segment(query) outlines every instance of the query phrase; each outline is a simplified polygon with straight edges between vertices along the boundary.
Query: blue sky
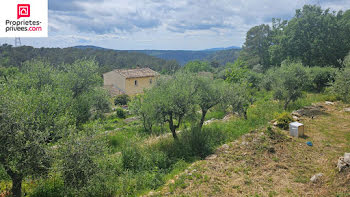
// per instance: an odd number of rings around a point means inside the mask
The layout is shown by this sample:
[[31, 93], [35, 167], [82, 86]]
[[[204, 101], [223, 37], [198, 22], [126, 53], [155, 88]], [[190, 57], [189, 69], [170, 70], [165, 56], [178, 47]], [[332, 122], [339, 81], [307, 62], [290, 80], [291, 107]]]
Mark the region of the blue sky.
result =
[[[350, 0], [49, 0], [49, 38], [21, 38], [22, 44], [38, 47], [66, 47], [78, 45], [94, 45], [107, 48], [118, 49], [174, 49], [195, 50], [218, 47], [241, 46], [244, 42], [246, 32], [252, 27], [263, 23], [270, 24], [272, 17], [288, 19], [294, 15], [296, 9], [300, 8], [305, 4], [318, 4], [325, 8], [330, 8], [335, 11], [350, 9]], [[0, 38], [0, 44], [7, 43], [14, 45], [14, 39]]]

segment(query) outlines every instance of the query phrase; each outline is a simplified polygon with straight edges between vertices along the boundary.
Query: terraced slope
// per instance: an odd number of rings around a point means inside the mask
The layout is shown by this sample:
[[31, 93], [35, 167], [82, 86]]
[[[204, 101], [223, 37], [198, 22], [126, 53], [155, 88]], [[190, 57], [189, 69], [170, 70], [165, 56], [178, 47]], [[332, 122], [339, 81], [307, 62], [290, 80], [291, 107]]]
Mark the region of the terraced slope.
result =
[[[229, 144], [224, 145], [217, 150], [215, 154], [202, 161], [196, 162], [184, 172], [176, 176], [158, 191], [151, 192], [148, 196], [350, 196], [350, 169], [340, 172], [336, 169], [337, 159], [346, 152], [350, 152], [350, 113], [343, 110], [346, 106], [337, 102], [335, 105], [320, 104], [323, 112], [316, 116], [302, 117], [300, 121], [306, 125], [306, 136], [302, 138], [292, 138], [288, 136], [286, 131], [282, 131], [276, 128], [272, 130], [254, 131]], [[309, 178], [318, 173], [324, 173], [318, 182], [312, 183]], [[311, 141], [313, 146], [307, 146], [306, 141]]]

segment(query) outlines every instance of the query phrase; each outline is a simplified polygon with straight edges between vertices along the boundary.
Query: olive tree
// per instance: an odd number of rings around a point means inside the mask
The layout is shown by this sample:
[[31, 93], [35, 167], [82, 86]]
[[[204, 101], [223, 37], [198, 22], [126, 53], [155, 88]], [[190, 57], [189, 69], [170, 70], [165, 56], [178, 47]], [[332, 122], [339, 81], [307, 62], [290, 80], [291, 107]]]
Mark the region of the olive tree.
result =
[[71, 64], [66, 64], [60, 67], [60, 70], [62, 70], [61, 75], [59, 76], [66, 87], [72, 91], [73, 95], [74, 98], [78, 97], [86, 92], [88, 92], [93, 89], [97, 86], [102, 85], [102, 79], [98, 72], [98, 66], [97, 62], [90, 60], [78, 60]]
[[106, 91], [101, 89], [102, 82], [102, 78], [98, 73], [98, 66], [96, 62], [91, 60], [78, 60], [71, 64], [65, 64], [59, 68], [60, 72], [56, 75], [58, 86], [63, 87], [72, 94], [73, 98], [73, 104], [72, 104], [74, 116], [75, 116], [77, 120], [76, 125], [79, 126], [93, 117], [99, 117], [103, 113], [110, 111], [110, 106], [106, 92]]
[[232, 111], [237, 113], [241, 116], [243, 116], [246, 120], [247, 118], [247, 111], [249, 107], [253, 101], [251, 96], [250, 91], [245, 83], [240, 84], [236, 83], [237, 84], [233, 84], [227, 85], [227, 86], [225, 94], [225, 102], [232, 107]]
[[345, 59], [343, 63], [344, 67], [338, 71], [334, 81], [331, 88], [332, 92], [338, 97], [345, 102], [350, 102], [350, 53]]
[[42, 90], [32, 89], [24, 91], [10, 85], [2, 85], [0, 89], [0, 163], [4, 168], [9, 176], [12, 180], [12, 192], [13, 196], [21, 196], [21, 188], [22, 180], [27, 176], [32, 176], [41, 175], [47, 173], [50, 167], [51, 159], [49, 146], [52, 133], [57, 133], [61, 131], [72, 122], [66, 110], [64, 110], [64, 102], [67, 102], [67, 98], [62, 94], [52, 89], [52, 87], [46, 87]]
[[223, 81], [213, 80], [213, 79], [209, 77], [199, 76], [193, 76], [194, 87], [195, 91], [194, 97], [195, 99], [195, 103], [198, 104], [201, 110], [201, 116], [199, 124], [200, 129], [202, 127], [207, 113], [210, 109], [223, 101], [224, 97], [224, 83]]
[[284, 61], [281, 66], [281, 67], [274, 72], [274, 76], [275, 78], [273, 86], [274, 94], [274, 98], [284, 101], [284, 109], [287, 109], [289, 103], [296, 100], [302, 96], [302, 92], [309, 82], [309, 77], [307, 72], [305, 68], [301, 63]]
[[[0, 164], [12, 180], [12, 192], [13, 196], [21, 196], [21, 188], [22, 180], [28, 176], [38, 176], [46, 174], [50, 168], [52, 157], [52, 143], [56, 142], [60, 139], [66, 139], [68, 128], [73, 128], [78, 124], [81, 113], [75, 112], [88, 112], [102, 108], [106, 108], [107, 104], [105, 95], [101, 91], [96, 80], [96, 73], [91, 77], [94, 79], [88, 79], [94, 67], [91, 62], [86, 62], [87, 67], [83, 68], [85, 64], [80, 62], [72, 66], [76, 69], [63, 70], [65, 68], [55, 69], [50, 65], [39, 61], [34, 61], [26, 64], [19, 73], [2, 69], [0, 83]], [[69, 80], [73, 75], [83, 80], [93, 80], [86, 84], [69, 82]]]
[[155, 123], [157, 122], [156, 111], [152, 109], [153, 105], [152, 103], [155, 102], [148, 96], [147, 92], [145, 95], [138, 95], [134, 97], [130, 103], [130, 104], [129, 108], [132, 113], [139, 116], [141, 118], [144, 129], [147, 132], [152, 132], [152, 129]]
[[176, 128], [178, 129], [186, 116], [194, 113], [194, 107], [195, 101], [193, 96], [194, 94], [194, 86], [191, 78], [189, 74], [178, 73], [172, 77], [168, 78], [159, 79], [154, 87], [150, 90], [145, 93], [145, 100], [142, 105], [145, 105], [149, 111], [158, 123], [168, 123], [170, 131], [172, 132], [173, 138], [177, 140]]
[[336, 73], [336, 69], [332, 67], [311, 67], [309, 68], [310, 80], [310, 86], [308, 89], [318, 92], [321, 92], [326, 88], [334, 81]]
[[88, 127], [90, 128], [86, 128], [82, 131], [78, 131], [66, 132], [70, 135], [65, 139], [67, 140], [61, 141], [59, 148], [59, 154], [60, 162], [59, 162], [65, 187], [76, 191], [80, 191], [85, 188], [92, 184], [97, 184], [91, 182], [99, 171], [101, 171], [98, 161], [99, 158], [104, 155], [107, 142], [105, 140], [102, 136], [97, 137], [95, 134], [100, 128], [93, 126]]

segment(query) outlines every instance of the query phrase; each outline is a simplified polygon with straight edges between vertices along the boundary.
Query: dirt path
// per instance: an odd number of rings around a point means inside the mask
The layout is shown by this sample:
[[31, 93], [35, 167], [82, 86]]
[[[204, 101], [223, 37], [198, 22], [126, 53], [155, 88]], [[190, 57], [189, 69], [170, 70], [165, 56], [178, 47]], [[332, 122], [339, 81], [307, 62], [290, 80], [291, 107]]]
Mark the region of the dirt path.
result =
[[[326, 111], [322, 115], [312, 118], [303, 117], [301, 121], [306, 127], [306, 138], [292, 138], [287, 136], [285, 131], [279, 131], [275, 128], [273, 132], [261, 131], [256, 131], [248, 134], [242, 137], [238, 140], [227, 145], [220, 147], [215, 154], [202, 161], [196, 162], [183, 173], [177, 176], [157, 192], [150, 193], [150, 196], [350, 196], [350, 168], [340, 173], [339, 173], [336, 167], [337, 159], [346, 152], [350, 152], [350, 113], [342, 111], [346, 106], [339, 104], [334, 105], [323, 105]], [[324, 174], [318, 182], [312, 183], [309, 178], [318, 173]], [[311, 141], [314, 145], [311, 147], [306, 144], [307, 141]]]

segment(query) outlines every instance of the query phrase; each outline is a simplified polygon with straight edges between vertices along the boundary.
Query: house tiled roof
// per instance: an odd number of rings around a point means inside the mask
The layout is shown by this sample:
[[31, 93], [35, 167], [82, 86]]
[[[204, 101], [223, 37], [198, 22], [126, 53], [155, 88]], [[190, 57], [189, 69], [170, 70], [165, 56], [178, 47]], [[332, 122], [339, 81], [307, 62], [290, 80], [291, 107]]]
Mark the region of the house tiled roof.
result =
[[136, 69], [117, 69], [111, 72], [116, 72], [125, 77], [126, 78], [134, 78], [145, 77], [149, 77], [158, 76], [159, 74], [158, 72], [151, 70], [153, 69], [147, 68], [140, 68]]

